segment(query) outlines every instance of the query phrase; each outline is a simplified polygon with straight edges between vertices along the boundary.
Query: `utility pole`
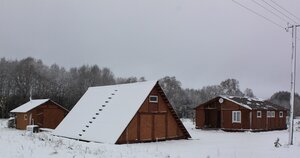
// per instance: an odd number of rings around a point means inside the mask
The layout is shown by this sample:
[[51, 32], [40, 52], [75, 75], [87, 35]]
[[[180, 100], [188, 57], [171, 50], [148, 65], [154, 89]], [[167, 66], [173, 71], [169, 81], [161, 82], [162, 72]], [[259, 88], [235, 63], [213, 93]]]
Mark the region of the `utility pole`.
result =
[[300, 27], [300, 25], [293, 25], [286, 28], [288, 29], [292, 28], [292, 64], [291, 81], [291, 85], [290, 102], [290, 112], [289, 129], [289, 145], [293, 145], [293, 139], [294, 121], [294, 105], [295, 87], [296, 69], [296, 50], [297, 32], [297, 27]]

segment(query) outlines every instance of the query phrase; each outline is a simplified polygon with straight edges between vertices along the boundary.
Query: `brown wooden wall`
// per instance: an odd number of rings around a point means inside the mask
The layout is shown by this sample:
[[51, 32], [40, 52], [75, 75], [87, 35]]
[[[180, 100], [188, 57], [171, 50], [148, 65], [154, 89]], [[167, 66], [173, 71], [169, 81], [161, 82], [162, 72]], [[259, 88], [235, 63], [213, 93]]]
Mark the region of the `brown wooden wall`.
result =
[[204, 128], [205, 124], [205, 113], [204, 108], [200, 107], [198, 108], [196, 108], [195, 115], [196, 128]]
[[[275, 117], [273, 118], [268, 118], [267, 115], [267, 110], [253, 110], [252, 115], [252, 129], [255, 130], [271, 130], [282, 129], [286, 129], [286, 120], [287, 112], [286, 110], [282, 110], [283, 114], [283, 117], [281, 118], [280, 119], [279, 114], [280, 110], [276, 111], [275, 112]], [[257, 117], [257, 111], [261, 111], [262, 115], [262, 117], [260, 118]]]
[[[168, 107], [168, 103], [165, 99], [158, 86], [155, 86], [138, 111], [133, 118], [116, 143], [119, 144], [128, 143], [153, 141], [162, 140], [176, 139], [187, 138], [186, 136], [179, 126], [172, 114], [170, 109]], [[154, 95], [158, 96], [158, 103], [149, 103], [149, 95]]]
[[[26, 129], [27, 124], [28, 126], [29, 120], [29, 115], [26, 113], [16, 113], [16, 128], [18, 129], [22, 129], [22, 130]], [[27, 119], [23, 118], [26, 117], [23, 115], [26, 115]]]
[[[250, 122], [250, 115], [249, 117], [250, 110], [247, 109], [241, 106], [227, 100], [223, 100], [225, 101], [222, 104], [222, 124], [221, 128], [224, 129], [238, 129], [236, 130], [250, 129], [250, 125], [249, 120]], [[233, 123], [232, 120], [232, 111], [241, 111], [241, 123]]]
[[[218, 118], [221, 123], [219, 128], [226, 130], [269, 130], [282, 129], [286, 129], [286, 121], [287, 111], [283, 110], [282, 109], [283, 115], [281, 119], [279, 115], [280, 110], [275, 111], [275, 118], [267, 118], [267, 110], [258, 110], [262, 112], [262, 117], [257, 119], [257, 110], [250, 110], [243, 107], [233, 102], [224, 99], [222, 105], [218, 102], [219, 98], [216, 98], [200, 106], [196, 107], [195, 112], [196, 110], [196, 128], [207, 128], [206, 123], [208, 118], [211, 124], [215, 123], [217, 118]], [[241, 111], [241, 123], [232, 123], [232, 111]], [[214, 111], [213, 118], [205, 116], [213, 113], [207, 111]], [[217, 116], [217, 111], [221, 111], [218, 117]], [[212, 128], [217, 128], [213, 126]]]
[[[32, 118], [31, 124], [39, 125], [40, 128], [48, 128], [55, 129], [58, 125], [63, 119], [66, 116], [67, 112], [67, 111], [54, 103], [50, 101], [47, 102], [33, 109], [26, 113], [16, 113], [16, 128], [19, 129], [23, 130], [26, 129], [26, 126], [29, 125], [30, 121], [30, 116], [31, 114]], [[27, 120], [24, 119], [24, 115], [27, 115]]]

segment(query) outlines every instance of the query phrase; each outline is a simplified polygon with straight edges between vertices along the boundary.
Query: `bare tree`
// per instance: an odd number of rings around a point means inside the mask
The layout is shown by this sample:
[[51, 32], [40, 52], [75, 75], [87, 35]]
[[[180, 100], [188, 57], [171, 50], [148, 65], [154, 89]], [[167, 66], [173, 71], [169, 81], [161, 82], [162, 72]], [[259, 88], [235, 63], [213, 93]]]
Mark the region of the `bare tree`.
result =
[[228, 79], [226, 80], [221, 82], [220, 84], [222, 91], [222, 93], [226, 95], [237, 96], [243, 96], [243, 94], [239, 88], [239, 81], [235, 79]]
[[246, 88], [244, 92], [244, 95], [247, 97], [254, 98], [255, 97], [253, 92], [252, 89], [248, 88]]

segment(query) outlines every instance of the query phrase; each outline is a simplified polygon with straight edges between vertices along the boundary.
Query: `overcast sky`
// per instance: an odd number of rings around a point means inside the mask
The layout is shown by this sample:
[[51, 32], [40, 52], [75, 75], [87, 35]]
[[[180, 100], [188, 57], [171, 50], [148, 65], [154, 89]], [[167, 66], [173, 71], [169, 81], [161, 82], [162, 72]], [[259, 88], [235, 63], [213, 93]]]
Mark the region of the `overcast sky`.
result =
[[[86, 64], [110, 68], [116, 76], [125, 77], [135, 76], [139, 77], [144, 76], [148, 80], [154, 80], [159, 79], [167, 75], [174, 76], [181, 81], [184, 88], [200, 88], [204, 86], [218, 84], [229, 77], [238, 79], [242, 90], [248, 87], [252, 89], [257, 97], [268, 98], [275, 92], [281, 90], [290, 90], [291, 54], [291, 33], [287, 33], [283, 29], [248, 11], [230, 0], [25, 0], [0, 0], [0, 56], [9, 59], [20, 59], [30, 56], [38, 59], [42, 59], [45, 64], [50, 65], [55, 63], [66, 68], [77, 67]], [[250, 0], [235, 0], [242, 3], [269, 18], [284, 27], [287, 23], [262, 8]], [[300, 18], [300, 0], [273, 0]], [[298, 56], [296, 88], [300, 92], [300, 51]], [[261, 0], [255, 0], [267, 7]], [[274, 5], [270, 0], [264, 0], [270, 3]], [[298, 33], [300, 38], [300, 27]]]

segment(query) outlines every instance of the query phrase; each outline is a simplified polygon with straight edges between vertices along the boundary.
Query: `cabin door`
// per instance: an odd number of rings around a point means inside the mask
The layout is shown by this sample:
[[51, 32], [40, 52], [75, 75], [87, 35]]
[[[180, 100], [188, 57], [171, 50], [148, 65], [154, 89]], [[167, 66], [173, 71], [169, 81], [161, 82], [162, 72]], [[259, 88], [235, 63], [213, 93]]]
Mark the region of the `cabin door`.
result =
[[166, 139], [166, 118], [167, 120], [166, 114], [155, 114], [154, 117], [154, 138], [157, 140], [162, 140]]
[[166, 118], [166, 113], [149, 113], [145, 114], [140, 114], [140, 136], [140, 140], [143, 141], [149, 141], [162, 140], [166, 139], [166, 122], [167, 116]]
[[152, 119], [152, 115], [150, 114], [141, 114], [140, 117], [140, 137], [141, 141], [151, 141], [152, 139], [152, 127], [153, 129], [152, 124], [153, 126]]
[[220, 128], [221, 126], [221, 111], [216, 109], [205, 109], [205, 127], [208, 128]]

